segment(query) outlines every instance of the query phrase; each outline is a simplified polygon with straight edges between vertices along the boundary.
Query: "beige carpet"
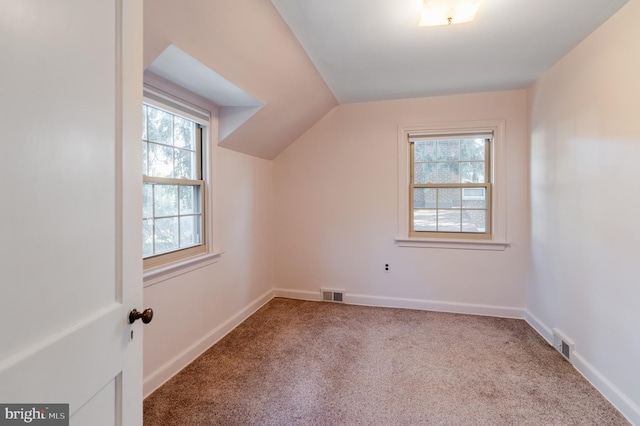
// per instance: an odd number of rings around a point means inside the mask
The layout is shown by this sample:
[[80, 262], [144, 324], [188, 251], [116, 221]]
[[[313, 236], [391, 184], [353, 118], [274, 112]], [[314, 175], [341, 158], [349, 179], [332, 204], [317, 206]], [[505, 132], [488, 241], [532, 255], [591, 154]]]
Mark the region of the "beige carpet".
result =
[[165, 425], [622, 425], [628, 423], [585, 379], [522, 320], [505, 319], [398, 309], [376, 308], [275, 298], [144, 401], [144, 424], [148, 426]]

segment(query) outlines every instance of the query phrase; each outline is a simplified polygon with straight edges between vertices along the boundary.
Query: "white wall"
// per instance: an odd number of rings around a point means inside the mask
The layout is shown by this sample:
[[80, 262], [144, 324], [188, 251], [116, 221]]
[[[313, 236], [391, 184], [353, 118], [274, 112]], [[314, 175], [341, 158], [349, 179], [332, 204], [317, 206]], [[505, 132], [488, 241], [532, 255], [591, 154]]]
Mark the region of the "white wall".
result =
[[263, 107], [240, 127], [221, 141], [221, 146], [271, 160], [285, 147], [291, 143], [337, 104], [335, 98], [309, 58], [270, 0], [144, 0], [144, 63], [147, 67], [170, 43], [175, 45], [263, 103]]
[[[154, 309], [155, 319], [145, 327], [144, 358], [145, 396], [164, 382], [272, 297], [273, 260], [272, 255], [273, 229], [273, 195], [272, 162], [218, 147], [214, 135], [213, 148], [213, 173], [214, 197], [211, 212], [214, 219], [214, 249], [226, 252], [216, 262], [144, 288], [145, 305]], [[267, 104], [263, 110], [243, 126], [241, 137], [233, 143], [238, 150], [269, 158], [270, 152], [294, 138], [335, 105], [335, 100], [299, 44], [273, 6], [268, 0], [229, 1], [225, 0], [187, 0], [179, 2], [168, 0], [149, 0], [144, 2], [144, 67], [148, 66], [166, 47], [172, 43]]]
[[[632, 1], [552, 69], [530, 90], [345, 105], [336, 107], [271, 162], [217, 148], [215, 172], [217, 187], [214, 211], [219, 247], [227, 252], [216, 263], [145, 289], [145, 305], [156, 309], [156, 318], [145, 330], [145, 394], [175, 372], [274, 294], [311, 299], [319, 299], [319, 287], [346, 289], [349, 302], [519, 316], [527, 309], [527, 320], [549, 339], [551, 328], [558, 327], [577, 344], [573, 362], [632, 420], [640, 425], [639, 339], [638, 335], [640, 286], [635, 285], [638, 269], [633, 259], [640, 230], [633, 221], [640, 205], [638, 186], [640, 87], [640, 55], [638, 51], [640, 7]], [[506, 120], [507, 192], [507, 238], [511, 245], [504, 251], [399, 248], [393, 241], [397, 234], [397, 125], [436, 122], [499, 119]], [[206, 13], [196, 17], [196, 26], [177, 4], [165, 0], [145, 6], [145, 65], [173, 41], [207, 64], [224, 69], [227, 77], [264, 96], [277, 92], [282, 70], [297, 60], [273, 60], [250, 33], [247, 40], [230, 40], [224, 26], [206, 27]], [[219, 1], [213, 7], [231, 7], [236, 13], [249, 5]], [[277, 105], [296, 115], [288, 94]], [[271, 35], [275, 40], [286, 33], [280, 23]], [[391, 273], [383, 273], [383, 264], [390, 263]], [[327, 100], [319, 110], [333, 105]], [[230, 43], [214, 43], [222, 37]]]
[[[275, 216], [275, 282], [277, 294], [316, 299], [322, 286], [346, 290], [348, 302], [521, 316], [524, 308], [529, 250], [528, 204], [528, 153], [525, 91], [506, 92], [342, 105], [332, 111], [274, 160]], [[398, 125], [406, 124], [480, 120], [485, 119], [506, 119], [507, 197], [507, 238], [512, 245], [503, 252], [398, 247], [394, 241], [397, 236], [397, 139]], [[383, 273], [384, 263], [390, 263], [391, 273]]]
[[215, 154], [214, 172], [215, 196], [213, 204], [213, 215], [216, 221], [214, 242], [224, 253], [215, 263], [144, 288], [144, 306], [153, 307], [155, 315], [153, 321], [144, 328], [144, 358], [145, 396], [178, 371], [272, 297], [272, 259], [271, 255], [272, 233], [272, 162], [217, 147]]
[[551, 328], [557, 327], [575, 342], [574, 364], [635, 423], [640, 424], [640, 297], [638, 249], [640, 230], [638, 215], [640, 208], [640, 47], [640, 2], [632, 1], [545, 74], [528, 92], [530, 114], [531, 153], [532, 279], [528, 292], [529, 321], [548, 337]]

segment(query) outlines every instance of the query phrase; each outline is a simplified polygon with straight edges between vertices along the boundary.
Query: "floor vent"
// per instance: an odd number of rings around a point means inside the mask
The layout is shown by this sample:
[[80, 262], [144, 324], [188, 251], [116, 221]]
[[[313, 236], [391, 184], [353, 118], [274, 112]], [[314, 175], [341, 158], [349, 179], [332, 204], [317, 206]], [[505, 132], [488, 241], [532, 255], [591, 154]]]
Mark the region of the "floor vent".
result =
[[344, 295], [345, 291], [344, 290], [322, 289], [321, 290], [322, 296], [322, 300], [324, 301], [335, 302], [344, 302]]
[[569, 339], [560, 331], [554, 327], [553, 331], [554, 347], [567, 361], [572, 362], [572, 356], [574, 348], [574, 343]]

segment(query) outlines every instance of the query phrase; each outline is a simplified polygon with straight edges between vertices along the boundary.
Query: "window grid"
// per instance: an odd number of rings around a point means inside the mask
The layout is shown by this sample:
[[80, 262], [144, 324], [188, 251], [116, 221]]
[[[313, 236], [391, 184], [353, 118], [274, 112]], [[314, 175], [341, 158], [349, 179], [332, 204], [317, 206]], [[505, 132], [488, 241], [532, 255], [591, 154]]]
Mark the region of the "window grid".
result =
[[[445, 138], [413, 136], [409, 135], [410, 149], [410, 235], [421, 237], [442, 235], [485, 239], [491, 237], [491, 194], [490, 139], [485, 137], [480, 138], [468, 135], [450, 136]], [[473, 140], [482, 140], [485, 145], [481, 155], [463, 154], [462, 143], [468, 144]], [[464, 189], [483, 189], [484, 197], [465, 196]], [[470, 178], [465, 178], [462, 168], [463, 164], [473, 171]], [[420, 153], [416, 153], [416, 143], [422, 144]], [[431, 156], [425, 147], [430, 145], [432, 150]], [[483, 168], [482, 177], [475, 172]], [[454, 146], [453, 150], [442, 149]], [[448, 197], [442, 197], [443, 193], [448, 193]], [[450, 173], [440, 173], [441, 169]]]
[[[156, 205], [155, 200], [157, 187], [165, 184], [146, 182], [143, 185], [149, 185], [152, 189], [151, 204], [153, 213], [149, 216], [144, 216], [142, 220], [151, 222], [151, 233], [154, 237], [152, 240], [152, 252], [147, 256], [152, 256], [196, 246], [202, 243], [201, 238], [201, 227], [197, 225], [202, 223], [202, 213], [182, 213], [182, 203], [178, 201], [177, 206], [178, 210], [177, 214], [171, 215], [156, 214]], [[178, 247], [173, 249], [156, 249], [156, 219], [178, 219], [177, 223]], [[195, 229], [196, 233], [193, 237], [191, 243], [183, 243], [182, 234], [182, 218], [197, 218]], [[200, 194], [201, 189], [198, 185], [198, 190], [194, 192], [194, 201], [199, 201], [194, 206], [193, 210], [200, 211]], [[194, 185], [183, 185], [177, 184], [178, 198], [180, 201], [182, 188], [190, 188], [195, 189]]]
[[[204, 182], [202, 178], [202, 150], [203, 128], [196, 122], [150, 105], [143, 104], [143, 130], [142, 134], [143, 154], [143, 189], [144, 193], [143, 220], [143, 254], [145, 260], [145, 267], [158, 264], [161, 258], [172, 260], [176, 258], [175, 252], [190, 252], [204, 246]], [[157, 120], [151, 125], [153, 113]], [[161, 223], [166, 224], [166, 228], [161, 228]], [[164, 203], [163, 209], [157, 208]]]

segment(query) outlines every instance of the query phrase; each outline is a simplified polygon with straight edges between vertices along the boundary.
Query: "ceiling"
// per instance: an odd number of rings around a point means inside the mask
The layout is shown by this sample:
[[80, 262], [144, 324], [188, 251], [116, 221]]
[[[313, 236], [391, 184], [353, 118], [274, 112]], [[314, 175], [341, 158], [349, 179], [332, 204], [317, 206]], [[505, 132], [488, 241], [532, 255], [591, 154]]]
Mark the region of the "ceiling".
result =
[[435, 27], [417, 27], [423, 0], [271, 0], [339, 102], [347, 103], [421, 97], [524, 88], [533, 82], [545, 71], [618, 10], [628, 0], [484, 0], [474, 21], [466, 24]]
[[[269, 0], [144, 0], [144, 48], [143, 66], [147, 72], [145, 78], [155, 70], [156, 75], [218, 106], [218, 146], [266, 159], [273, 159], [339, 104], [300, 44]], [[162, 90], [163, 86], [150, 85]]]

